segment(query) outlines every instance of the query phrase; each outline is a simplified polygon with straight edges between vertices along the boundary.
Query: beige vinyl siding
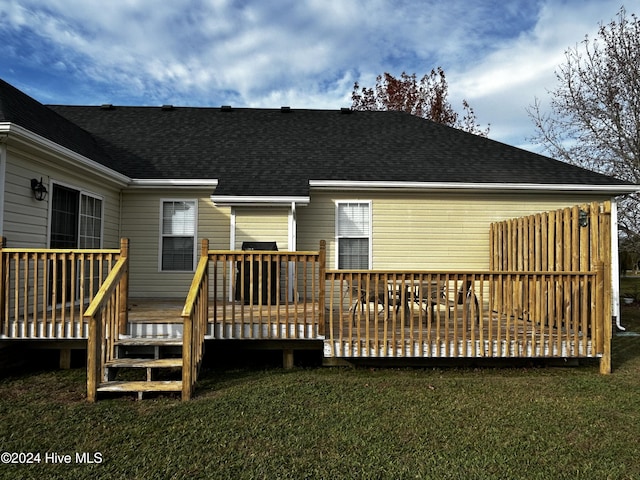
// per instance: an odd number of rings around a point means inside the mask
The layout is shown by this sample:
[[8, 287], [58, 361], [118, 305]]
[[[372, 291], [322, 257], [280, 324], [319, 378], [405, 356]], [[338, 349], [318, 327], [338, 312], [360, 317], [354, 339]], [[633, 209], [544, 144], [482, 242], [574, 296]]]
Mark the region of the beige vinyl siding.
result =
[[289, 236], [288, 229], [288, 222], [289, 208], [285, 207], [235, 207], [236, 219], [236, 235], [235, 248], [240, 249], [244, 241], [276, 241], [278, 250], [282, 251], [289, 249], [288, 240]]
[[492, 222], [560, 208], [595, 200], [604, 200], [610, 198], [578, 195], [509, 194], [431, 194], [409, 193], [400, 194], [376, 192], [369, 195], [359, 192], [358, 196], [341, 193], [317, 192], [312, 194], [309, 206], [298, 209], [298, 250], [316, 250], [321, 239], [327, 240], [328, 268], [335, 268], [335, 202], [339, 200], [372, 201], [372, 269], [489, 269], [489, 227]]
[[[53, 162], [42, 163], [42, 160], [31, 157], [9, 148], [5, 173], [3, 234], [7, 239], [7, 246], [41, 248], [47, 246], [49, 219], [49, 204], [53, 181], [58, 182], [101, 199], [103, 207], [103, 248], [118, 248], [120, 231], [119, 222], [120, 198], [120, 188], [97, 179], [58, 167]], [[35, 201], [31, 189], [31, 178], [42, 179], [49, 192], [44, 201]]]
[[210, 199], [211, 190], [195, 191], [157, 190], [136, 190], [123, 193], [122, 234], [130, 240], [130, 297], [151, 297], [182, 298], [186, 296], [193, 274], [192, 272], [162, 272], [159, 267], [160, 211], [162, 199], [183, 200], [198, 199], [197, 241], [196, 258], [199, 254], [201, 239], [208, 238], [210, 249], [229, 249], [229, 227], [230, 219], [229, 208], [218, 208], [213, 205]]

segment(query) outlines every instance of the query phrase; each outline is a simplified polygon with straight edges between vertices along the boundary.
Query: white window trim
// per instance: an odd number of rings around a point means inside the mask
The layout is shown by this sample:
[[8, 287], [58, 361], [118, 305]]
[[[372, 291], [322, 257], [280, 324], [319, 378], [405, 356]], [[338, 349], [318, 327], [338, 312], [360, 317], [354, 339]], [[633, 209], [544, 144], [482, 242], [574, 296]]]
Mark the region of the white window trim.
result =
[[[372, 216], [372, 200], [336, 200], [335, 203], [334, 225], [335, 243], [334, 265], [336, 270], [339, 269], [339, 238], [341, 238], [338, 233], [339, 229], [339, 206], [342, 204], [366, 204], [370, 207], [368, 209], [369, 215], [367, 236], [369, 241], [368, 244], [368, 269], [373, 269], [372, 240], [373, 233]], [[343, 237], [347, 239], [351, 237]]]
[[[198, 241], [197, 243], [198, 233], [198, 198], [161, 198], [159, 206], [159, 225], [158, 232], [159, 236], [158, 241], [158, 273], [191, 273], [195, 271], [197, 261]], [[193, 244], [193, 260], [192, 264], [193, 266], [191, 270], [163, 270], [162, 268], [163, 234], [163, 206], [165, 202], [193, 202], [195, 206], [194, 221], [194, 232], [193, 236], [194, 240]]]
[[[48, 196], [52, 195], [54, 185], [56, 185], [78, 191], [80, 196], [79, 208], [81, 208], [82, 202], [81, 200], [83, 195], [89, 197], [96, 199], [101, 201], [101, 222], [99, 248], [103, 248], [104, 236], [105, 212], [105, 203], [104, 196], [89, 191], [75, 185], [57, 180], [50, 179], [48, 186], [47, 185]], [[47, 245], [50, 245], [51, 237], [52, 211], [52, 201], [48, 198], [47, 239]], [[77, 226], [78, 236], [76, 248], [79, 248], [81, 219], [81, 212], [78, 210], [78, 224]]]

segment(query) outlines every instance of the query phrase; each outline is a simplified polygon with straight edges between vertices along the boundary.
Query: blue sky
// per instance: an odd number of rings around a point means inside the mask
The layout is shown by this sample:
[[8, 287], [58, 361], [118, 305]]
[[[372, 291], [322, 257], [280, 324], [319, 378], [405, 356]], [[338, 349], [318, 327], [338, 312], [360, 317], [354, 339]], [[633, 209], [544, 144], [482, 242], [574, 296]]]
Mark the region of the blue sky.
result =
[[[0, 77], [46, 104], [87, 104], [215, 106], [226, 104], [242, 107], [338, 108], [350, 105], [353, 82], [372, 87], [378, 74], [409, 72], [421, 76], [439, 65], [446, 71], [453, 108], [460, 110], [462, 98], [469, 101], [482, 125], [491, 124], [490, 138], [537, 151], [527, 140], [534, 130], [525, 110], [538, 97], [544, 102], [555, 83], [554, 70], [563, 62], [565, 50], [578, 44], [587, 34], [593, 39], [600, 23], [612, 21], [622, 5], [619, 0], [171, 0], [0, 0]], [[626, 12], [640, 14], [640, 0], [625, 1]]]

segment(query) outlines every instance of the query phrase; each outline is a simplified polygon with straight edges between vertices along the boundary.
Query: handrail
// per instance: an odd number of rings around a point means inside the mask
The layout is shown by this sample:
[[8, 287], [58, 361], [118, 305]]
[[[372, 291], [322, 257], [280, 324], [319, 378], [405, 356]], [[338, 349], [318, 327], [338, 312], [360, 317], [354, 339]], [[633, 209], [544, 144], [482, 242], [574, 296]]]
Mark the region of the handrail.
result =
[[285, 340], [314, 339], [323, 333], [323, 311], [319, 299], [322, 294], [325, 251], [322, 241], [320, 251], [221, 250], [208, 251], [212, 270], [213, 294], [213, 334], [215, 338], [242, 339], [281, 339]]
[[75, 249], [45, 248], [47, 249], [39, 248], [30, 248], [8, 247], [2, 248], [2, 252], [9, 253], [34, 253], [67, 254], [77, 253], [88, 254], [120, 254], [120, 249], [87, 249], [81, 248]]
[[105, 280], [92, 301], [84, 313], [84, 317], [93, 317], [96, 313], [103, 303], [108, 300], [108, 295], [112, 293], [113, 289], [117, 286], [117, 283], [125, 272], [123, 269], [127, 266], [127, 258], [120, 258], [116, 263], [114, 267]]
[[406, 270], [327, 270], [325, 277], [327, 284], [326, 300], [328, 316], [326, 336], [333, 357], [372, 356], [402, 357], [407, 356], [430, 357], [517, 357], [540, 356], [569, 357], [608, 357], [606, 331], [603, 316], [595, 314], [603, 309], [603, 298], [606, 293], [601, 270], [564, 272], [554, 271], [428, 271]]
[[343, 273], [356, 274], [385, 274], [389, 275], [414, 274], [422, 274], [443, 275], [447, 274], [464, 275], [558, 275], [582, 275], [586, 274], [595, 275], [596, 271], [568, 270], [561, 270], [557, 271], [549, 270], [482, 270], [460, 269], [450, 270], [436, 269], [432, 270], [418, 269], [355, 269], [351, 270], [337, 269], [327, 269], [326, 274], [339, 274]]
[[124, 323], [123, 314], [126, 318], [128, 291], [128, 241], [123, 239], [120, 259], [116, 263], [99, 289], [83, 316], [88, 325], [87, 356], [87, 400], [95, 403], [98, 386], [105, 373], [105, 363], [115, 357], [115, 344]]
[[196, 268], [190, 289], [189, 289], [181, 315], [182, 317], [191, 316], [200, 292], [199, 287], [205, 275], [208, 262], [208, 257], [201, 257]]
[[208, 240], [202, 240], [201, 255], [185, 303], [182, 313], [183, 325], [183, 355], [182, 378], [182, 400], [189, 400], [192, 396], [204, 352], [204, 340], [208, 324], [208, 266], [209, 262], [208, 247]]
[[0, 334], [7, 338], [36, 338], [49, 339], [86, 338], [86, 325], [83, 321], [84, 311], [124, 250], [112, 249], [57, 249], [35, 248], [5, 248], [0, 246]]

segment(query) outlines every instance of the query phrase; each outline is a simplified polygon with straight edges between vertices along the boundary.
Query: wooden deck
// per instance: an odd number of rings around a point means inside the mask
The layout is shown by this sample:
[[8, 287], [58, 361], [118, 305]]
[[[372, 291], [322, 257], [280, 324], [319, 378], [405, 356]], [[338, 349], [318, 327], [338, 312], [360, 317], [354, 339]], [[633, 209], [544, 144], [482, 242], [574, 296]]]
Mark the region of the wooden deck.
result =
[[[318, 306], [310, 303], [300, 302], [296, 305], [292, 304], [270, 305], [244, 305], [237, 302], [227, 302], [216, 305], [210, 301], [208, 314], [209, 324], [207, 339], [318, 339]], [[162, 336], [181, 335], [180, 325], [182, 321], [181, 315], [183, 306], [182, 301], [177, 299], [129, 299], [129, 315], [130, 333], [135, 336]]]
[[[473, 319], [444, 312], [436, 313], [430, 320], [413, 312], [409, 321], [404, 323], [374, 312], [368, 319], [360, 315], [354, 318], [351, 311], [334, 310], [332, 315], [325, 315], [325, 356], [352, 357], [368, 356], [379, 357], [391, 356], [410, 357], [555, 357], [592, 356], [591, 340], [576, 332], [506, 317], [484, 310], [480, 313], [480, 325]], [[248, 339], [273, 340], [290, 339], [315, 340], [323, 337], [318, 334], [318, 306], [308, 304], [269, 306], [247, 306], [236, 303], [214, 306], [213, 301], [209, 308], [209, 326], [206, 339]], [[128, 303], [129, 328], [127, 334], [134, 337], [181, 338], [183, 299], [133, 298]], [[39, 322], [36, 327], [31, 320], [26, 324], [16, 323], [14, 336], [8, 338], [45, 339], [44, 326]], [[86, 338], [87, 322], [74, 322], [75, 338]], [[29, 332], [40, 332], [30, 336]]]
[[[210, 250], [207, 239], [202, 240], [200, 258], [185, 300], [129, 298], [129, 242], [122, 238], [120, 248], [111, 250], [4, 248], [0, 242], [0, 340], [87, 341], [88, 368], [92, 373], [88, 386], [93, 398], [106, 361], [119, 359], [114, 351], [115, 342], [127, 337], [181, 342], [185, 348], [183, 398], [190, 398], [204, 349], [204, 339], [256, 339], [272, 345], [291, 340], [324, 342], [325, 357], [361, 357], [600, 357], [600, 372], [610, 373], [612, 282], [610, 203], [582, 205], [490, 225], [489, 270], [327, 270], [326, 243], [321, 240], [319, 251], [293, 252]], [[259, 305], [249, 305], [222, 299], [243, 299]], [[380, 308], [388, 310], [384, 315], [374, 311]], [[50, 306], [65, 305], [64, 310]]]
[[[350, 312], [343, 312], [341, 325], [337, 322], [331, 325], [328, 314], [325, 327], [327, 333], [333, 328], [333, 342], [326, 339], [324, 352], [327, 357], [441, 357], [445, 358], [470, 357], [593, 357], [591, 339], [563, 328], [555, 328], [533, 322], [499, 316], [484, 309], [480, 314], [480, 325], [474, 319], [438, 313], [429, 323], [414, 313], [409, 324], [404, 326], [381, 315], [373, 315], [369, 322], [364, 318], [358, 318], [355, 323]], [[241, 305], [237, 304], [209, 308], [209, 339], [304, 339], [315, 340], [322, 337], [313, 334], [317, 329], [317, 307], [294, 308], [290, 305], [251, 307]], [[141, 324], [180, 324], [181, 302], [176, 300], [156, 299], [135, 299], [130, 302], [129, 320], [133, 328]], [[340, 312], [336, 310], [332, 318], [340, 319]], [[223, 319], [215, 323], [214, 318]]]
[[[332, 327], [333, 341], [325, 341], [324, 357], [420, 357], [424, 358], [497, 357], [502, 358], [511, 357], [536, 358], [555, 357], [594, 357], [592, 339], [573, 331], [497, 314], [484, 309], [480, 314], [480, 324], [475, 319], [442, 315], [429, 321], [416, 315], [412, 315], [410, 322], [405, 324], [380, 316], [373, 316], [373, 320], [359, 319], [354, 322], [352, 316], [345, 316], [327, 327], [327, 333]], [[339, 319], [339, 313], [335, 312], [335, 318]]]

